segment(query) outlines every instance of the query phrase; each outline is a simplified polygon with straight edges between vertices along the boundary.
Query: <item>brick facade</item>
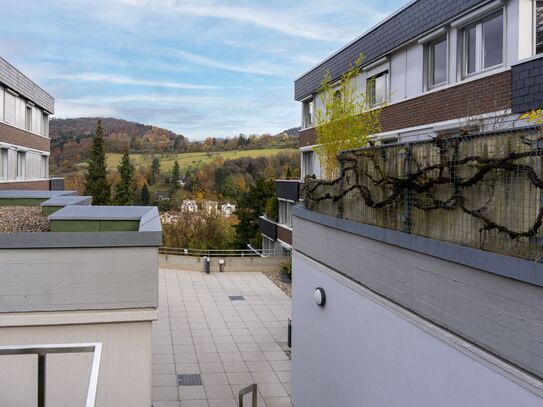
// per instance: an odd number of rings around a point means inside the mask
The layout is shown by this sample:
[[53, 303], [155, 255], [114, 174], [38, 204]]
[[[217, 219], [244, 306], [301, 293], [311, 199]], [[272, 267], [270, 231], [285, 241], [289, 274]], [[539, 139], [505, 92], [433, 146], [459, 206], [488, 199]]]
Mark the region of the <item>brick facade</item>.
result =
[[[454, 86], [391, 105], [384, 108], [381, 115], [381, 126], [383, 132], [396, 130], [466, 117], [476, 117], [483, 114], [512, 108], [512, 87], [511, 70], [500, 73]], [[316, 133], [315, 128], [299, 131], [299, 146], [302, 147], [316, 144]]]
[[46, 180], [30, 181], [25, 182], [21, 181], [17, 182], [0, 182], [0, 190], [50, 190], [50, 182], [47, 178]]
[[29, 148], [47, 152], [50, 152], [50, 139], [32, 133], [0, 122], [0, 142], [10, 143], [15, 145]]

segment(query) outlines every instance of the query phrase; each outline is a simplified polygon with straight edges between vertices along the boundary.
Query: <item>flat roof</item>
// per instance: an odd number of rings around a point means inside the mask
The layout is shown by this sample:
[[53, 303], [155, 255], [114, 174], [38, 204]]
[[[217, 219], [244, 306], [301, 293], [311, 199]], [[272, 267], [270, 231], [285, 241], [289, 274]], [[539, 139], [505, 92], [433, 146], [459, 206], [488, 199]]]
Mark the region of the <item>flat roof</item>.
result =
[[76, 191], [61, 191], [39, 190], [0, 190], [0, 199], [4, 198], [15, 199], [49, 199], [54, 197], [65, 196], [72, 196], [76, 195]]

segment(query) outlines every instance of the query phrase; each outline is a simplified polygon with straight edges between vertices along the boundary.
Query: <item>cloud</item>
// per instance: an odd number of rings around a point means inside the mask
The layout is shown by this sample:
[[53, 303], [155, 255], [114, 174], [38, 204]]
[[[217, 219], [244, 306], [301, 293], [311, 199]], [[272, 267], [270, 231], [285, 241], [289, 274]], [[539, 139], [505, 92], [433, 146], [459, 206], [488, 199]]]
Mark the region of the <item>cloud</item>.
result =
[[76, 73], [78, 74], [55, 75], [45, 76], [49, 79], [66, 81], [89, 82], [103, 82], [112, 84], [141, 86], [152, 87], [161, 87], [175, 89], [198, 90], [210, 90], [217, 89], [217, 86], [207, 85], [176, 82], [152, 80], [138, 79], [120, 75], [97, 73]]

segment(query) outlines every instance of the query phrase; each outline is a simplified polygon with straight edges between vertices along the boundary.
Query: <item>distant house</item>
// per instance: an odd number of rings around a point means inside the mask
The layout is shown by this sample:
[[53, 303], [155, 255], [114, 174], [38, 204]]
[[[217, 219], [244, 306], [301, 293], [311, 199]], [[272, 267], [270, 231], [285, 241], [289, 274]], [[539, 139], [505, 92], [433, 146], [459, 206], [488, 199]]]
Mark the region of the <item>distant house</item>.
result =
[[160, 215], [160, 219], [162, 224], [171, 224], [176, 222], [179, 217], [179, 213], [173, 212], [166, 212]]
[[192, 200], [183, 200], [182, 204], [181, 205], [181, 211], [188, 212], [197, 212], [198, 210], [198, 206], [196, 201]]
[[232, 216], [235, 211], [235, 205], [228, 203], [221, 205], [221, 213], [226, 217], [228, 217]]
[[215, 201], [208, 200], [203, 202], [203, 210], [209, 213], [213, 212], [211, 211], [216, 211], [218, 206], [218, 203]]
[[169, 200], [170, 198], [170, 196], [168, 192], [158, 191], [156, 191], [153, 196], [154, 200], [157, 201], [162, 201]]

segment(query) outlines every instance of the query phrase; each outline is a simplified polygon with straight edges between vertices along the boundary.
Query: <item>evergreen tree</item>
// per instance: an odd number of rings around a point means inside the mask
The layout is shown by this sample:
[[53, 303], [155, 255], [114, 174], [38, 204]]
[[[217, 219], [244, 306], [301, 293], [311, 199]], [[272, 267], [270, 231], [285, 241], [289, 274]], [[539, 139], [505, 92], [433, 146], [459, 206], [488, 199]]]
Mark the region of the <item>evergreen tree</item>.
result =
[[236, 232], [236, 244], [238, 248], [246, 248], [248, 243], [258, 247], [261, 243], [259, 229], [259, 216], [265, 212], [267, 203], [269, 199], [275, 196], [275, 187], [273, 179], [260, 178], [256, 180], [255, 184], [250, 187], [248, 191], [243, 193], [237, 203], [235, 212], [240, 222], [235, 226]]
[[150, 203], [151, 198], [149, 190], [147, 184], [145, 183], [141, 191], [141, 204], [145, 206], [149, 205]]
[[177, 190], [179, 188], [179, 184], [178, 181], [180, 177], [180, 168], [177, 160], [176, 159], [172, 172], [171, 181], [171, 185], [173, 190]]
[[129, 154], [126, 152], [123, 156], [119, 164], [118, 169], [120, 176], [121, 177], [115, 188], [115, 205], [133, 205], [134, 201], [134, 190], [133, 186], [134, 176], [134, 167], [130, 161]]
[[85, 177], [85, 188], [84, 193], [93, 197], [93, 205], [107, 205], [110, 203], [111, 195], [111, 188], [107, 180], [107, 168], [105, 148], [105, 144], [101, 122], [102, 121], [98, 120], [95, 136], [94, 136], [91, 148], [90, 157], [88, 161], [88, 168]]
[[150, 185], [154, 185], [155, 184], [159, 181], [160, 169], [160, 160], [156, 157], [154, 157], [152, 162], [150, 172], [150, 177], [149, 181]]
[[286, 176], [287, 179], [289, 179], [293, 177], [293, 175], [292, 171], [290, 167], [287, 167]]

